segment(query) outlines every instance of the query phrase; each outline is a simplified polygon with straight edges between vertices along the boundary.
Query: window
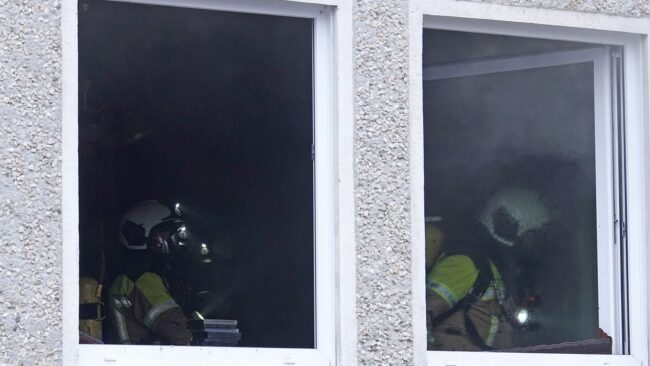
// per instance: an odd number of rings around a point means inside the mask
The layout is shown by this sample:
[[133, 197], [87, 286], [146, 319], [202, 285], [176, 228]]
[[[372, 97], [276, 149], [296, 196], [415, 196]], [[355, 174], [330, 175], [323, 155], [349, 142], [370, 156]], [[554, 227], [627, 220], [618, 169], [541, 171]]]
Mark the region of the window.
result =
[[[433, 30], [424, 32], [425, 49], [438, 56], [439, 43], [450, 43], [443, 55], [454, 59], [425, 58], [424, 84], [425, 214], [440, 220], [426, 225], [439, 228], [445, 238], [442, 251], [449, 256], [469, 253], [478, 257], [487, 256], [503, 281], [506, 298], [494, 298], [504, 309], [508, 318], [480, 329], [479, 319], [473, 319], [489, 347], [507, 348], [526, 347], [597, 338], [599, 326], [610, 335], [615, 327], [603, 323], [611, 318], [605, 312], [611, 307], [607, 271], [598, 271], [598, 251], [607, 253], [611, 209], [606, 205], [610, 195], [595, 193], [612, 178], [605, 157], [597, 159], [597, 152], [608, 151], [609, 134], [604, 133], [598, 142], [594, 129], [608, 130], [609, 126], [593, 118], [606, 112], [604, 106], [597, 104], [610, 102], [606, 95], [594, 97], [598, 80], [609, 73], [596, 67], [610, 58], [606, 47], [589, 48], [587, 44], [568, 44], [528, 39]], [[445, 262], [428, 276], [428, 287], [438, 296], [449, 291], [448, 306], [455, 307], [460, 292], [440, 278]], [[445, 345], [440, 334], [431, 346], [435, 349], [450, 350], [455, 348], [451, 339]], [[511, 343], [505, 332], [512, 332], [515, 343]], [[477, 53], [468, 57], [466, 49]], [[465, 72], [474, 66], [477, 72]]]
[[[634, 242], [630, 234], [631, 181], [630, 168], [641, 157], [630, 154], [639, 140], [631, 141], [630, 129], [638, 128], [641, 118], [635, 102], [642, 92], [632, 80], [639, 71], [636, 57], [638, 44], [634, 36], [577, 35], [570, 30], [473, 20], [434, 17], [425, 19], [422, 55], [423, 214], [421, 218], [426, 260], [426, 298], [429, 365], [469, 365], [490, 360], [503, 364], [565, 362], [577, 364], [587, 360], [576, 354], [644, 355], [645, 328], [635, 326], [633, 319], [645, 319], [643, 314], [630, 307], [630, 298], [646, 294], [630, 266], [633, 253], [644, 252], [644, 238]], [[598, 356], [602, 362], [637, 364], [632, 356]], [[490, 351], [486, 353], [469, 353], [461, 351]]]
[[[331, 21], [330, 7], [281, 1], [265, 2], [193, 1], [87, 1], [78, 1], [78, 117], [74, 134], [78, 151], [78, 171], [67, 173], [67, 182], [78, 181], [77, 219], [68, 217], [68, 223], [78, 221], [79, 275], [74, 282], [82, 285], [76, 306], [80, 319], [73, 322], [107, 343], [75, 346], [82, 364], [127, 363], [154, 359], [173, 364], [190, 359], [264, 363], [277, 361], [304, 364], [330, 364], [333, 359], [333, 231], [332, 216], [333, 181]], [[178, 314], [171, 337], [164, 334], [162, 319], [171, 319], [172, 310]], [[104, 284], [99, 299], [95, 296], [97, 284]], [[95, 303], [107, 304], [98, 315]], [[172, 338], [184, 333], [192, 334], [180, 340]]]

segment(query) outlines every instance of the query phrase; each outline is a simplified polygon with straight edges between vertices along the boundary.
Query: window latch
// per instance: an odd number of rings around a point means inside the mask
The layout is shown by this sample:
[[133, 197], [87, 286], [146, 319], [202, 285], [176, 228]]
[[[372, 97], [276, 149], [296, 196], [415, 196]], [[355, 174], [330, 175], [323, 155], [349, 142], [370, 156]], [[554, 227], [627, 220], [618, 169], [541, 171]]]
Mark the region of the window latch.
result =
[[620, 225], [621, 227], [621, 237], [622, 239], [626, 239], [627, 234], [627, 230], [625, 221], [621, 221]]

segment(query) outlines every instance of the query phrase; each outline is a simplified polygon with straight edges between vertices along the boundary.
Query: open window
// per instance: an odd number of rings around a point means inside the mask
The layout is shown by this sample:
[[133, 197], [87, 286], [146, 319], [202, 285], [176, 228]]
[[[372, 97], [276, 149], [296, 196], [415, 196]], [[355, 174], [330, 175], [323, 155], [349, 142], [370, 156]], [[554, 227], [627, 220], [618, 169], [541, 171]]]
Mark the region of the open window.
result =
[[330, 13], [328, 7], [287, 2], [175, 1], [121, 1], [79, 0], [78, 137], [80, 324], [83, 344], [79, 347], [82, 364], [129, 363], [158, 356], [173, 365], [192, 357], [233, 362], [244, 356], [258, 364], [275, 359], [312, 364], [329, 364], [332, 355], [333, 329], [331, 214], [331, 112]]
[[424, 190], [428, 348], [433, 365], [480, 359], [461, 351], [508, 352], [512, 357], [497, 360], [523, 361], [529, 353], [625, 355], [630, 353], [630, 317], [628, 304], [627, 171], [625, 76], [625, 49], [619, 45], [535, 38], [527, 34], [502, 35], [485, 26], [486, 34], [460, 31], [426, 28], [423, 33], [423, 96]]

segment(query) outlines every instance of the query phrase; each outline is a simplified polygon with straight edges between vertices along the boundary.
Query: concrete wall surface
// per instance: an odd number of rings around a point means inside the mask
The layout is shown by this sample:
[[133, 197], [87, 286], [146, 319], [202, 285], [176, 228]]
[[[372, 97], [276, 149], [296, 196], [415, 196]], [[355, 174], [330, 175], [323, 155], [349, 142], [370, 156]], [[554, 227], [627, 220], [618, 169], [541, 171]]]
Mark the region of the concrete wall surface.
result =
[[475, 2], [490, 3], [508, 5], [567, 10], [583, 12], [597, 13], [633, 17], [642, 17], [650, 15], [650, 2], [646, 0], [469, 0]]
[[361, 0], [355, 2], [354, 15], [355, 77], [354, 81], [355, 99], [355, 194], [356, 216], [358, 345], [359, 365], [409, 365], [413, 362], [412, 324], [411, 261], [409, 199], [408, 58], [408, 0]]
[[59, 363], [61, 358], [61, 246], [61, 51], [60, 0], [0, 0], [0, 365], [49, 365]]

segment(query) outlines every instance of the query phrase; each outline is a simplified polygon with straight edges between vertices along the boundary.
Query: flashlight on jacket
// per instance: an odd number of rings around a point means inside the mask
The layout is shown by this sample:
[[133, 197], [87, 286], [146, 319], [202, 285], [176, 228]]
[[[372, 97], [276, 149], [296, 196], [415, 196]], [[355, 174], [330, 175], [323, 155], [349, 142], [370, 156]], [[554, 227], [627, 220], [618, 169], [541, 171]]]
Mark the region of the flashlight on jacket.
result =
[[516, 309], [514, 316], [514, 319], [519, 327], [526, 330], [533, 331], [540, 329], [540, 325], [535, 309], [539, 307], [541, 303], [541, 299], [539, 295], [534, 294], [530, 294], [525, 297], [524, 305]]

